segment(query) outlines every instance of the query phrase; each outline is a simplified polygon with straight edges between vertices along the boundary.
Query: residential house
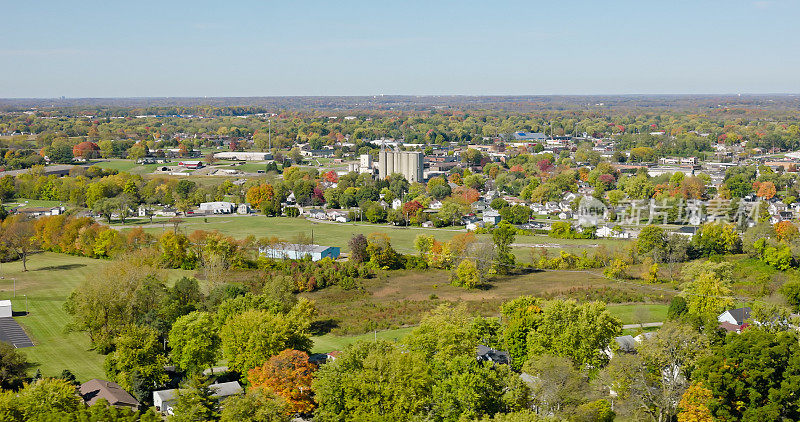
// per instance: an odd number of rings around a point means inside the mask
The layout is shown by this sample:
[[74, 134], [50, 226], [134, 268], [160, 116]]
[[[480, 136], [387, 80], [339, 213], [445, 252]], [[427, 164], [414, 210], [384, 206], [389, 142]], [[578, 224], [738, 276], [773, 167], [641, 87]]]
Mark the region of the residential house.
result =
[[236, 210], [237, 214], [244, 215], [250, 214], [251, 212], [251, 207], [246, 203], [242, 203], [238, 205]]
[[41, 216], [51, 216], [63, 214], [66, 208], [62, 206], [58, 206], [56, 207], [37, 207], [19, 208], [14, 211], [14, 213], [24, 215], [30, 217], [37, 218]]
[[140, 403], [129, 393], [116, 383], [98, 379], [93, 379], [79, 386], [79, 393], [87, 406], [91, 406], [101, 399], [105, 399], [111, 406], [125, 408], [130, 408], [137, 411]]
[[598, 228], [596, 234], [597, 237], [605, 238], [630, 239], [630, 233], [625, 230], [620, 226], [616, 226], [612, 227], [607, 225], [605, 225]]
[[184, 167], [187, 169], [198, 169], [203, 167], [203, 165], [202, 161], [181, 161], [183, 162], [179, 162], [179, 165]]
[[675, 235], [676, 234], [682, 235], [688, 237], [690, 240], [694, 235], [697, 232], [698, 228], [697, 226], [683, 226], [674, 231]]
[[327, 212], [327, 218], [332, 221], [341, 222], [348, 222], [350, 221], [349, 217], [349, 213], [344, 211], [338, 210], [332, 210]]
[[327, 214], [325, 210], [320, 208], [309, 208], [311, 209], [304, 210], [306, 215], [311, 218], [321, 220], [326, 220], [327, 218]]
[[719, 327], [729, 332], [735, 332], [739, 333], [743, 329], [747, 327], [748, 325], [747, 321], [749, 320], [752, 311], [750, 307], [744, 307], [727, 310], [718, 316]]
[[484, 211], [488, 208], [488, 204], [484, 201], [485, 200], [479, 199], [471, 205], [472, 210], [475, 212], [482, 212]]
[[484, 212], [482, 218], [483, 222], [493, 224], [495, 225], [499, 223], [502, 219], [502, 218], [498, 212], [490, 209], [490, 211], [488, 211]]
[[492, 362], [498, 364], [502, 364], [506, 365], [510, 364], [511, 359], [509, 352], [496, 350], [487, 346], [483, 345], [477, 345], [477, 361], [483, 361]]

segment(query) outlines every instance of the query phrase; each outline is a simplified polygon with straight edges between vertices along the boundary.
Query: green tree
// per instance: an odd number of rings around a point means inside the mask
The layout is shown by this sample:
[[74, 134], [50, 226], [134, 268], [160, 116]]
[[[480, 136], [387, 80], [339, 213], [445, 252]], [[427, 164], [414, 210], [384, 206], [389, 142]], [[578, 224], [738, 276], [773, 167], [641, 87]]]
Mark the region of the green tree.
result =
[[288, 407], [285, 401], [261, 388], [251, 389], [244, 395], [227, 398], [225, 402], [225, 406], [222, 408], [220, 420], [223, 422], [289, 422], [292, 418], [288, 411]]
[[548, 355], [541, 355], [528, 360], [523, 367], [523, 372], [533, 377], [530, 382], [531, 394], [534, 403], [540, 414], [545, 415], [571, 414], [577, 406], [585, 401], [586, 393], [589, 389], [589, 381], [587, 377], [575, 368], [573, 363], [568, 358]]
[[702, 380], [704, 385], [711, 390], [713, 397], [708, 405], [715, 419], [721, 420], [761, 421], [766, 420], [800, 420], [800, 402], [796, 393], [800, 387], [800, 343], [796, 332], [788, 331], [772, 333], [759, 329], [744, 330], [741, 334], [726, 336], [724, 344], [713, 347], [710, 353], [700, 361], [693, 379]]
[[728, 262], [715, 263], [710, 261], [694, 262], [685, 266], [683, 271], [684, 277], [687, 281], [682, 285], [682, 294], [686, 301], [689, 313], [702, 318], [715, 317], [725, 309], [734, 303], [731, 294], [732, 264]]
[[517, 374], [510, 370], [508, 366], [476, 361], [472, 355], [460, 355], [443, 361], [437, 360], [433, 368], [434, 383], [432, 389], [432, 404], [431, 415], [434, 420], [452, 421], [473, 420], [483, 416], [520, 410], [527, 404], [529, 394], [528, 389]]
[[211, 366], [216, 362], [219, 350], [220, 340], [215, 328], [213, 317], [208, 312], [193, 312], [177, 319], [169, 333], [169, 343], [172, 350], [172, 359], [179, 367], [191, 373], [199, 372]]
[[636, 242], [636, 246], [639, 254], [642, 255], [647, 254], [657, 249], [665, 249], [667, 242], [667, 238], [663, 228], [659, 226], [649, 225], [642, 229]]
[[605, 364], [608, 358], [604, 351], [610, 343], [621, 331], [621, 322], [609, 313], [604, 302], [594, 302], [580, 304], [574, 300], [551, 300], [543, 304], [540, 316], [534, 329], [527, 333], [527, 356], [534, 356], [548, 354], [570, 358], [578, 366], [600, 367]]
[[474, 260], [468, 259], [464, 259], [459, 263], [452, 281], [452, 284], [470, 289], [476, 288], [480, 284], [481, 280], [480, 274]]
[[167, 382], [168, 378], [164, 368], [168, 361], [164, 353], [163, 346], [156, 330], [152, 328], [133, 325], [128, 325], [114, 341], [115, 350], [106, 356], [105, 363], [105, 369], [107, 376], [119, 384], [122, 388], [130, 391], [134, 389], [135, 378], [139, 379], [146, 387], [152, 390], [161, 387]]
[[357, 343], [349, 347], [335, 360], [320, 367], [312, 384], [318, 404], [315, 414], [315, 420], [326, 421], [359, 420], [409, 421], [423, 414], [429, 408], [431, 399], [432, 379], [430, 365], [423, 354], [415, 351], [407, 352], [399, 348], [396, 344], [383, 341]]
[[31, 366], [26, 359], [24, 355], [17, 350], [14, 346], [4, 342], [0, 342], [0, 388], [5, 389], [18, 389], [27, 375], [27, 371]]
[[527, 223], [530, 219], [532, 211], [529, 207], [521, 205], [514, 205], [509, 207], [506, 207], [500, 210], [500, 214], [503, 220], [505, 220], [513, 224], [523, 224]]
[[263, 364], [272, 356], [285, 349], [293, 349], [305, 351], [309, 351], [311, 346], [309, 330], [313, 313], [298, 304], [287, 314], [278, 314], [263, 310], [250, 310], [229, 319], [222, 328], [220, 332], [221, 343], [224, 357], [228, 360], [228, 368], [238, 372], [244, 374], [250, 369]]
[[404, 343], [412, 350], [421, 352], [428, 358], [436, 358], [440, 360], [446, 360], [458, 355], [472, 355], [477, 345], [478, 338], [472, 330], [472, 322], [474, 318], [467, 311], [463, 304], [454, 307], [447, 305], [441, 305], [423, 317], [419, 325], [404, 339]]
[[83, 401], [76, 393], [74, 385], [64, 380], [53, 378], [43, 378], [31, 384], [25, 386], [17, 395], [17, 407], [23, 418], [19, 420], [46, 420], [50, 418], [46, 415], [54, 415], [60, 413], [71, 413], [76, 411], [83, 407]]
[[512, 270], [515, 264], [515, 258], [511, 250], [511, 245], [515, 238], [516, 232], [516, 228], [507, 222], [501, 221], [499, 225], [492, 230], [492, 238], [497, 250], [497, 261], [496, 265], [498, 274], [506, 274]]
[[170, 416], [169, 420], [177, 422], [211, 421], [219, 419], [219, 402], [213, 395], [213, 393], [209, 387], [211, 381], [201, 376], [195, 376], [190, 379], [185, 388], [179, 389], [177, 401], [174, 407], [174, 416]]

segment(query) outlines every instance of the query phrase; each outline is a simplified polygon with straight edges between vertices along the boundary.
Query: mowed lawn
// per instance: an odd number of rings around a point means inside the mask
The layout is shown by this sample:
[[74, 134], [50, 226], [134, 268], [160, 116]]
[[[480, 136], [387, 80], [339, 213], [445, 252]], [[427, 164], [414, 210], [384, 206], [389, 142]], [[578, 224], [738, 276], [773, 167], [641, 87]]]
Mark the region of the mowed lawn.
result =
[[[96, 377], [104, 377], [103, 366], [103, 356], [90, 349], [89, 339], [86, 333], [66, 333], [65, 328], [70, 321], [70, 316], [64, 311], [63, 304], [69, 295], [89, 274], [97, 272], [108, 261], [103, 261], [55, 253], [42, 253], [31, 256], [28, 262], [28, 271], [23, 273], [21, 261], [2, 263], [0, 273], [4, 277], [0, 282], [0, 299], [11, 299], [15, 314], [25, 311], [27, 297], [28, 315], [15, 317], [16, 321], [20, 323], [34, 342], [34, 347], [21, 349], [30, 362], [34, 363], [31, 373], [38, 369], [46, 376], [58, 376], [63, 369], [71, 370], [81, 382]], [[16, 278], [16, 298], [13, 292], [14, 280]]]
[[[38, 369], [46, 376], [58, 376], [64, 368], [72, 371], [80, 381], [104, 377], [103, 363], [104, 357], [91, 349], [88, 335], [83, 332], [66, 332], [65, 328], [71, 319], [64, 309], [64, 303], [73, 290], [91, 274], [95, 274], [108, 265], [114, 265], [111, 261], [100, 260], [69, 255], [46, 252], [32, 255], [28, 261], [28, 271], [23, 273], [21, 261], [0, 264], [0, 299], [11, 299], [17, 322], [21, 324], [34, 343], [34, 347], [21, 349], [31, 363], [36, 364], [31, 370], [32, 374]], [[180, 270], [170, 270], [169, 277], [171, 282], [184, 275], [191, 276], [191, 272]], [[26, 301], [26, 294], [29, 314], [25, 317]], [[14, 297], [14, 279], [16, 279], [16, 297]]]

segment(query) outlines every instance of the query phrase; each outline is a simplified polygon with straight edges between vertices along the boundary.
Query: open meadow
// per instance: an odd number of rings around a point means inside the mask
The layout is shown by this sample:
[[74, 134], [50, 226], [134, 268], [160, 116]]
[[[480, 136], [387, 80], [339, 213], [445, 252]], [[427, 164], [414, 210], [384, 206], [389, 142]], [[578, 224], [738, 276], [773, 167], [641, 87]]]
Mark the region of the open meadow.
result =
[[538, 271], [520, 275], [496, 277], [478, 289], [468, 290], [450, 285], [448, 271], [431, 269], [426, 271], [408, 270], [380, 273], [377, 277], [365, 281], [358, 289], [344, 290], [336, 286], [301, 295], [316, 301], [320, 315], [328, 319], [325, 323], [331, 333], [343, 335], [361, 334], [377, 330], [388, 330], [415, 325], [424, 313], [444, 303], [464, 303], [470, 311], [486, 316], [499, 316], [500, 304], [524, 294], [547, 298], [573, 298], [579, 300], [599, 300], [608, 302], [610, 312], [619, 318], [623, 324], [663, 321], [672, 295], [645, 285], [621, 284], [604, 278], [598, 273], [587, 271]]

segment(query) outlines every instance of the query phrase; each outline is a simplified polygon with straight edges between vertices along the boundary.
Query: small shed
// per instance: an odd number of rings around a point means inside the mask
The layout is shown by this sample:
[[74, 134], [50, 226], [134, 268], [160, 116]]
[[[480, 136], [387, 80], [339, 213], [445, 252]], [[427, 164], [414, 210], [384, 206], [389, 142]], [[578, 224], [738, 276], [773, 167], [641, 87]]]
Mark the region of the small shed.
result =
[[9, 300], [0, 300], [0, 318], [9, 318], [13, 316], [12, 305], [11, 301]]

